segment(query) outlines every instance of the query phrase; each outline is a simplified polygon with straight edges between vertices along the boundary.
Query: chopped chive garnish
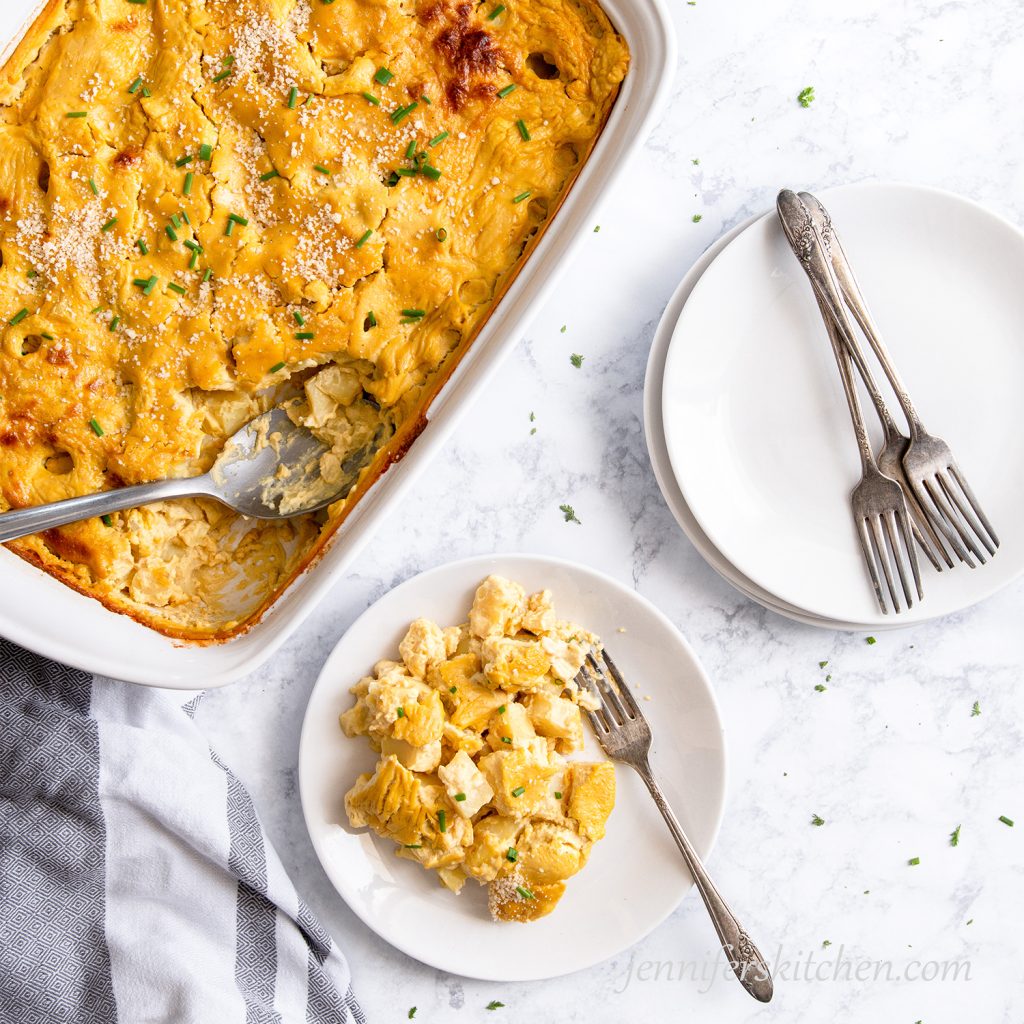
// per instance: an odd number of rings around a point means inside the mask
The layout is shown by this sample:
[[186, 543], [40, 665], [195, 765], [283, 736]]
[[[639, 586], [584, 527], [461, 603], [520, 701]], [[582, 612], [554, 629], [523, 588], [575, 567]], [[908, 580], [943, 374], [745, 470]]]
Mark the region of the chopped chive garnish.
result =
[[279, 173], [276, 169], [272, 169], [272, 170], [265, 173], [266, 174], [261, 175], [259, 180], [262, 182], [266, 182], [280, 176]]
[[289, 109], [295, 109], [297, 104], [298, 90], [294, 85], [289, 91], [287, 104]]
[[1014, 821], [1002, 814], [998, 819], [999, 821], [1009, 827], [1014, 827]]
[[403, 844], [405, 849], [422, 849], [422, 844]]
[[152, 95], [151, 91], [147, 86], [143, 86], [142, 91], [143, 96], [147, 98], [151, 97]]
[[190, 171], [185, 176], [183, 188], [183, 194], [187, 196], [191, 194], [194, 180], [194, 173]]
[[177, 229], [181, 227], [181, 219], [179, 215], [175, 214], [170, 218], [172, 226]]
[[513, 740], [509, 737], [501, 737], [501, 741], [504, 743], [511, 745]]
[[554, 794], [555, 799], [561, 799], [563, 795], [561, 791], [555, 791]]
[[189, 163], [193, 160], [193, 156], [189, 154], [186, 154], [179, 158], [175, 162], [175, 166], [179, 168], [184, 166]]
[[222, 66], [232, 66], [235, 61], [235, 56], [231, 53], [227, 53], [222, 59]]
[[303, 103], [303, 106], [308, 106], [313, 100], [313, 94], [309, 94]]
[[104, 436], [104, 430], [95, 417], [94, 417], [89, 420], [89, 425], [97, 437], [101, 437]]
[[169, 290], [174, 292], [179, 295], [185, 295], [187, 290], [183, 287], [171, 281], [167, 286]]
[[360, 238], [355, 244], [355, 248], [361, 248], [369, 239], [373, 233], [372, 229], [368, 229]]
[[504, 98], [516, 89], [516, 83], [511, 83], [505, 87], [497, 92], [497, 98]]
[[400, 106], [391, 113], [390, 118], [393, 124], [397, 126], [402, 120], [417, 108], [418, 102], [414, 101], [406, 106]]
[[108, 527], [113, 527], [113, 522], [111, 517], [109, 514], [105, 514], [100, 517], [104, 525]]
[[528, 889], [522, 886], [517, 886], [516, 891], [524, 900], [531, 900], [535, 898], [534, 894]]
[[98, 196], [98, 188], [93, 178], [91, 176], [88, 180], [88, 182], [90, 189], [94, 195], [94, 196]]
[[502, 704], [504, 705], [499, 706], [497, 710], [499, 715], [500, 714], [505, 714], [507, 709], [506, 705]]
[[397, 718], [401, 718], [405, 717], [404, 707], [400, 706], [397, 709]]
[[147, 286], [149, 282], [149, 279], [135, 278], [133, 281], [133, 285], [140, 288], [143, 288]]
[[158, 283], [159, 279], [156, 275], [152, 275], [145, 283], [143, 290], [143, 295], [150, 296]]
[[140, 238], [135, 242], [140, 251], [143, 256], [148, 255], [149, 250], [147, 245], [144, 239]]
[[442, 809], [438, 811], [437, 815], [439, 831], [444, 834], [447, 830], [446, 811]]
[[90, 315], [94, 315], [102, 311], [103, 307], [101, 306], [97, 306], [90, 311]]
[[15, 326], [24, 320], [29, 314], [28, 308], [21, 308], [9, 321], [9, 326]]
[[37, 278], [39, 276], [38, 272], [34, 269], [30, 269], [27, 273], [26, 277], [30, 280]]
[[189, 262], [189, 269], [195, 270], [197, 266], [200, 253], [198, 250], [192, 252]]
[[516, 124], [523, 141], [531, 141], [531, 136], [527, 127], [523, 119], [519, 119]]
[[233, 213], [228, 215], [228, 220], [241, 226], [245, 227], [249, 225], [249, 219]]
[[313, 169], [318, 172], [325, 175], [329, 175], [332, 173], [328, 168], [324, 166], [319, 164], [315, 164]]
[[209, 161], [212, 156], [212, 145], [203, 143], [201, 146], [199, 152], [199, 157], [201, 161]]
[[282, 361], [275, 364], [267, 371], [271, 374], [274, 374], [286, 366], [285, 362]]
[[397, 175], [407, 177], [414, 176], [419, 172], [414, 168], [402, 168], [397, 169]]
[[207, 268], [204, 274], [202, 279], [203, 283], [209, 282], [213, 275], [212, 268]]
[[424, 164], [421, 169], [422, 173], [433, 180], [437, 180], [442, 176], [442, 172], [437, 168], [428, 164]]
[[74, 111], [66, 113], [66, 117], [70, 119], [80, 119], [85, 118], [89, 115], [87, 111]]
[[421, 99], [424, 103], [428, 105], [432, 105], [432, 102], [429, 97], [425, 94], [421, 95]]
[[493, 9], [487, 17], [487, 20], [493, 20], [497, 18], [502, 13], [506, 10], [505, 5], [499, 4]]
[[178, 237], [173, 225], [169, 225], [165, 226], [165, 231], [169, 238], [173, 241], [177, 241]]
[[403, 316], [414, 318], [422, 318], [425, 314], [425, 310], [412, 308], [410, 309], [403, 309], [400, 311]]
[[198, 243], [191, 239], [185, 239], [182, 244], [196, 253], [202, 253], [203, 249]]
[[110, 231], [117, 223], [118, 219], [117, 217], [114, 217], [109, 220], [102, 226], [101, 231], [105, 233]]
[[226, 225], [225, 232], [225, 236], [231, 236], [233, 233], [235, 225], [235, 222], [229, 219]]
[[517, 204], [527, 199], [532, 195], [531, 191], [527, 190], [514, 197], [512, 201], [513, 203]]
[[120, 317], [116, 316], [115, 315], [108, 326], [108, 331], [112, 333], [116, 331], [118, 326], [120, 322]]
[[[365, 319], [367, 324], [372, 328], [377, 326], [377, 320], [374, 312], [370, 310], [367, 315]], [[457, 688], [452, 687], [450, 692], [455, 692]]]
[[442, 227], [443, 228], [438, 228], [435, 232], [435, 236], [438, 241], [443, 243], [448, 238], [448, 233], [446, 229]]
[[908, 860], [908, 866], [916, 866], [920, 864], [920, 857], [913, 857]]
[[138, 76], [132, 83], [127, 90], [131, 94], [135, 94], [141, 87], [143, 83], [143, 80], [141, 76]]
[[511, 795], [514, 797], [518, 797], [522, 796], [525, 792], [525, 787], [519, 786], [511, 791]]
[[433, 148], [449, 136], [450, 133], [446, 130], [444, 130], [429, 141], [428, 146]]
[[509, 847], [506, 853], [506, 859], [511, 862], [515, 862], [518, 858], [518, 850], [514, 847]]
[[46, 332], [42, 332], [41, 337], [47, 340], [53, 341], [55, 338], [53, 335]]
[[214, 77], [212, 80], [215, 84], [225, 79], [231, 75], [233, 69], [229, 67], [224, 70]]
[[[294, 335], [297, 340], [311, 340], [315, 338], [315, 332], [309, 331], [298, 332]], [[403, 717], [405, 712], [400, 709], [401, 713], [398, 717]]]
[[381, 85], [387, 85], [393, 80], [394, 76], [386, 67], [380, 66], [373, 77], [374, 81]]
[[462, 802], [466, 801], [467, 797], [466, 793], [458, 793], [454, 795], [454, 800], [458, 802]]
[[181, 218], [185, 224], [191, 225], [191, 222], [188, 213], [183, 209], [180, 214]]
[[363, 98], [369, 102], [374, 105], [380, 105], [380, 99], [371, 93], [367, 92], [362, 93]]
[[453, 694], [457, 693], [458, 689], [457, 686], [452, 685], [449, 689], [449, 692]]
[[149, 0], [128, 0], [128, 2], [133, 4], [140, 5], [145, 5]]
[[417, 146], [417, 142], [415, 138], [411, 140], [405, 154], [406, 159], [412, 159], [416, 152]]
[[304, 326], [306, 322], [304, 317], [300, 311], [296, 310], [293, 313], [293, 317], [299, 326]]

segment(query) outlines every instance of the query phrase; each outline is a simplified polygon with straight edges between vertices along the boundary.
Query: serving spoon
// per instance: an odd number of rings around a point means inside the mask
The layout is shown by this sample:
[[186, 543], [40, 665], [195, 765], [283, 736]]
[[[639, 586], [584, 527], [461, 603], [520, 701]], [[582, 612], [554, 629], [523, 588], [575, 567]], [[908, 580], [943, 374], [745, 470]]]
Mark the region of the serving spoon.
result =
[[188, 497], [212, 497], [244, 516], [260, 519], [283, 519], [316, 511], [348, 495], [359, 475], [380, 448], [385, 431], [381, 427], [371, 443], [350, 454], [341, 464], [342, 481], [328, 482], [321, 477], [320, 460], [330, 449], [306, 428], [294, 424], [282, 407], [277, 407], [253, 419], [228, 439], [210, 471], [197, 477], [169, 479], [106, 491], [0, 514], [0, 543], [74, 522], [164, 500]]

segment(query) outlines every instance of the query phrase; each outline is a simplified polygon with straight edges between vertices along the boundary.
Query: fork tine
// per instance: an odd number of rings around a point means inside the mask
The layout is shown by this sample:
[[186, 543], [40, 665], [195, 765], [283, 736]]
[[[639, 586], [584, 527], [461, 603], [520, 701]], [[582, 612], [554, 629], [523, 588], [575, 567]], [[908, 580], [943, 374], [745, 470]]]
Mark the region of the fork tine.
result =
[[876, 556], [881, 567], [886, 581], [894, 612], [898, 615], [902, 610], [898, 591], [894, 584], [891, 570], [890, 561], [880, 525], [880, 516], [873, 516], [868, 519], [870, 525], [872, 538]]
[[644, 718], [640, 708], [630, 688], [625, 681], [606, 649], [602, 648], [600, 652], [601, 658], [615, 681], [620, 695], [631, 718]]
[[905, 563], [903, 548], [900, 543], [899, 532], [896, 527], [896, 510], [890, 510], [881, 516], [882, 524], [889, 549], [903, 591], [908, 611], [913, 605], [913, 599]]
[[939, 473], [938, 478], [948, 498], [956, 507], [962, 518], [970, 527], [986, 549], [990, 556], [995, 554], [995, 547], [989, 539], [987, 533], [975, 517], [973, 504], [969, 499], [965, 502], [961, 497], [960, 493], [954, 486], [954, 480], [946, 473]]
[[941, 511], [935, 502], [926, 480], [921, 480], [915, 488], [920, 503], [931, 523], [937, 527], [959, 559], [971, 568], [975, 567], [974, 561], [960, 542], [956, 533], [946, 521]]
[[597, 683], [597, 675], [585, 661], [578, 674], [577, 680], [581, 675], [587, 688], [600, 702], [600, 708], [596, 710], [584, 709], [597, 735], [607, 735], [611, 730], [605, 711], [606, 705]]
[[935, 569], [941, 573], [942, 566], [936, 557], [936, 552], [940, 554], [947, 567], [952, 569], [954, 563], [919, 501], [917, 496], [904, 475], [901, 480], [913, 535]]
[[957, 534], [962, 542], [970, 551], [980, 564], [985, 564], [986, 560], [970, 533], [959, 518], [946, 497], [941, 482], [936, 478], [926, 479], [924, 483], [943, 518]]
[[975, 513], [983, 525], [996, 548], [1000, 547], [1000, 541], [972, 490], [961, 473], [958, 466], [955, 462], [950, 465], [949, 470], [963, 491]]
[[912, 528], [912, 521], [907, 514], [901, 511], [894, 514], [894, 522], [899, 531], [908, 554], [910, 564], [919, 601], [923, 599], [923, 594], [919, 564], [915, 547], [910, 535]]
[[596, 671], [596, 679], [599, 692], [602, 697], [606, 717], [612, 718], [608, 710], [613, 711], [618, 720], [612, 723], [616, 726], [620, 726], [630, 718], [625, 709], [613, 683], [608, 678], [592, 653], [588, 655], [588, 659]]
[[883, 614], [888, 614], [888, 608], [883, 596], [879, 579], [871, 548], [870, 538], [867, 529], [866, 520], [860, 518], [856, 523], [857, 533], [862, 549], [863, 556], [874, 588], [880, 609]]

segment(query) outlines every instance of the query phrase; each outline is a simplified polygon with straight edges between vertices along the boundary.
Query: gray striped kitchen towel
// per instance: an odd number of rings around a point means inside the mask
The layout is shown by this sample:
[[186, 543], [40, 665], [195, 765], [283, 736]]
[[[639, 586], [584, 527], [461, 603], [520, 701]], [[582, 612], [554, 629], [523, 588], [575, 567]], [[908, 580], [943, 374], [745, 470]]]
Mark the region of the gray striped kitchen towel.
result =
[[168, 693], [101, 679], [50, 662], [0, 639], [0, 1024], [88, 1024], [114, 1022], [177, 1024], [364, 1023], [345, 959], [296, 894], [238, 779], [212, 752], [192, 717], [195, 701], [183, 707]]

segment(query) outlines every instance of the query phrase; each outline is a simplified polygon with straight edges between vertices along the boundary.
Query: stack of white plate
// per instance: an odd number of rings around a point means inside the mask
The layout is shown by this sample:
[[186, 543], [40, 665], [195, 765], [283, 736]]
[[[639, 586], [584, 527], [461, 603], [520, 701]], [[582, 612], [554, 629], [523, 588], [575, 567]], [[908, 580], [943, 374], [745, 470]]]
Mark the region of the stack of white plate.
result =
[[[948, 614], [979, 602], [1024, 572], [1024, 286], [1024, 233], [969, 200], [932, 189], [906, 185], [862, 184], [817, 193], [828, 208], [883, 335], [926, 427], [948, 442], [1003, 543], [993, 559], [974, 570], [962, 564], [938, 574], [921, 558], [924, 599], [899, 616], [879, 612], [853, 528], [849, 497], [860, 476], [859, 459], [835, 361], [808, 281], [785, 241], [774, 211], [737, 226], [709, 249], [683, 279], [667, 308], [652, 345], [645, 383], [645, 426], [651, 459], [663, 495], [681, 527], [707, 562], [741, 592], [773, 611], [811, 625], [854, 630], [900, 626]], [[864, 401], [870, 427], [878, 427], [872, 406]], [[902, 419], [894, 397], [885, 392], [898, 423]]]

